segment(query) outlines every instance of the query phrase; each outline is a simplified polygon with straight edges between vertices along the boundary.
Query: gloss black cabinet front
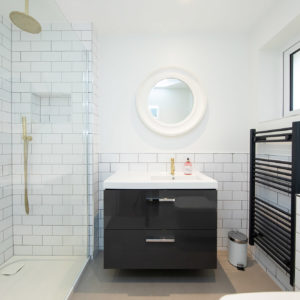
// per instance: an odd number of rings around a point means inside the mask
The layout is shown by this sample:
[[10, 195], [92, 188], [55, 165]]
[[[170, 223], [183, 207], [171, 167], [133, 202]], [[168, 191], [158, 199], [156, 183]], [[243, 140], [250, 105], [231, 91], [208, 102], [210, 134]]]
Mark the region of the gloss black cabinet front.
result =
[[199, 269], [216, 267], [216, 241], [217, 219], [217, 190], [104, 190], [104, 268], [131, 269]]

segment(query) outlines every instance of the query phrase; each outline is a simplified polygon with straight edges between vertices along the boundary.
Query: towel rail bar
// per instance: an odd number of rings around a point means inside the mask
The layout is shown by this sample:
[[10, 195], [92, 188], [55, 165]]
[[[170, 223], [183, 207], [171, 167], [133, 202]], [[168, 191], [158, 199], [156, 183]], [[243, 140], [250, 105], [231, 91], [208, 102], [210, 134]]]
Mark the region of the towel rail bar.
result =
[[[295, 229], [296, 207], [296, 194], [300, 193], [300, 122], [293, 122], [292, 127], [274, 129], [258, 131], [254, 129], [250, 129], [250, 171], [249, 194], [249, 244], [254, 245], [256, 244], [265, 252], [281, 267], [289, 274], [290, 280], [290, 284], [294, 287], [295, 275]], [[291, 161], [275, 159], [273, 155], [269, 157], [259, 157], [256, 152], [256, 145], [259, 143], [282, 143], [287, 142], [291, 143], [292, 157]], [[279, 193], [286, 193], [290, 199], [290, 210], [286, 211], [276, 205], [275, 201], [271, 199], [263, 199], [256, 194], [257, 190], [256, 185], [258, 185], [273, 189]]]

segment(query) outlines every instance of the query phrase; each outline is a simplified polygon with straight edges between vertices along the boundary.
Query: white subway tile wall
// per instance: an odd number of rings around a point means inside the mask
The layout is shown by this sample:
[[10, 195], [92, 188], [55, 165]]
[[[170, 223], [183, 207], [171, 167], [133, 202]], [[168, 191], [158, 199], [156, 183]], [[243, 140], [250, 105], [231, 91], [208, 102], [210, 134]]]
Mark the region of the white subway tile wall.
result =
[[183, 171], [183, 165], [188, 156], [193, 164], [193, 169], [204, 173], [218, 180], [218, 226], [217, 241], [218, 249], [227, 249], [228, 236], [228, 232], [232, 230], [238, 230], [248, 235], [248, 154], [244, 153], [232, 153], [228, 154], [210, 153], [205, 154], [195, 153], [180, 153], [176, 154], [172, 153], [99, 153], [99, 216], [100, 220], [99, 244], [101, 249], [103, 249], [103, 181], [114, 172], [118, 170], [147, 171], [170, 171], [170, 158], [175, 157], [175, 169], [178, 171]]
[[[90, 190], [87, 181], [87, 134], [88, 106], [92, 95], [91, 72], [91, 25], [77, 26], [76, 32], [68, 24], [42, 24], [43, 29], [41, 34], [33, 35], [22, 32], [13, 26], [12, 56], [13, 88], [12, 98], [13, 170], [14, 194], [13, 198], [14, 220], [14, 251], [16, 255], [86, 255], [88, 250], [88, 234], [93, 226], [93, 218], [89, 214], [87, 203]], [[30, 213], [27, 217], [24, 208], [24, 181], [22, 128], [21, 119], [23, 115], [27, 117], [28, 134], [32, 136], [32, 140], [29, 144], [28, 183]], [[87, 50], [83, 47], [83, 43], [89, 46]]]
[[0, 138], [1, 142], [0, 147], [0, 265], [9, 259], [13, 255], [13, 251], [12, 202], [12, 166], [11, 143], [11, 30], [10, 23], [4, 18], [0, 16]]
[[[99, 123], [100, 117], [99, 99], [100, 91], [100, 68], [98, 68], [99, 56], [98, 58], [99, 49], [97, 49], [98, 42], [96, 32], [92, 29], [92, 44], [89, 44], [88, 40], [86, 41], [88, 50], [92, 46], [92, 57], [91, 72], [89, 72], [89, 80], [94, 82], [89, 94], [89, 101], [90, 105], [89, 114], [89, 138], [88, 163], [89, 171], [88, 169], [89, 179], [89, 211], [90, 223], [89, 232], [91, 255], [92, 255], [99, 250], [99, 156], [100, 148], [99, 144], [100, 138], [99, 136], [100, 132], [100, 127]], [[90, 33], [86, 30], [83, 34], [86, 38], [90, 38]]]

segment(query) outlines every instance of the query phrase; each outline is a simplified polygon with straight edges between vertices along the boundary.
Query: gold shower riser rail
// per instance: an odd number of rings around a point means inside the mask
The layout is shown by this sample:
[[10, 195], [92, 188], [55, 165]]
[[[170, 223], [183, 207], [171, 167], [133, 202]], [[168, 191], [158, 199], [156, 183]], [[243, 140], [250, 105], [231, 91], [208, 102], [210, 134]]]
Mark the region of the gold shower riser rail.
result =
[[29, 210], [28, 191], [28, 186], [27, 188], [28, 182], [28, 147], [29, 141], [32, 141], [32, 137], [27, 135], [27, 124], [26, 117], [22, 117], [23, 137], [22, 136], [24, 143], [24, 198], [25, 210], [27, 215], [29, 214]]

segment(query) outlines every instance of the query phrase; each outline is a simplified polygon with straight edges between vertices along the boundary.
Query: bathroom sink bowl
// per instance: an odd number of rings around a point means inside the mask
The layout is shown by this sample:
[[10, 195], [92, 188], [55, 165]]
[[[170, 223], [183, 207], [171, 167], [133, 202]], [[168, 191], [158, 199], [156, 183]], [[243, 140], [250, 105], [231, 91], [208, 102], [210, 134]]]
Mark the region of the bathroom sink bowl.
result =
[[104, 181], [104, 189], [217, 189], [218, 185], [217, 181], [199, 172], [193, 172], [193, 175], [185, 175], [181, 172], [176, 172], [174, 177], [168, 173], [164, 172], [159, 173], [157, 172], [138, 172], [122, 171], [118, 171], [112, 175]]

